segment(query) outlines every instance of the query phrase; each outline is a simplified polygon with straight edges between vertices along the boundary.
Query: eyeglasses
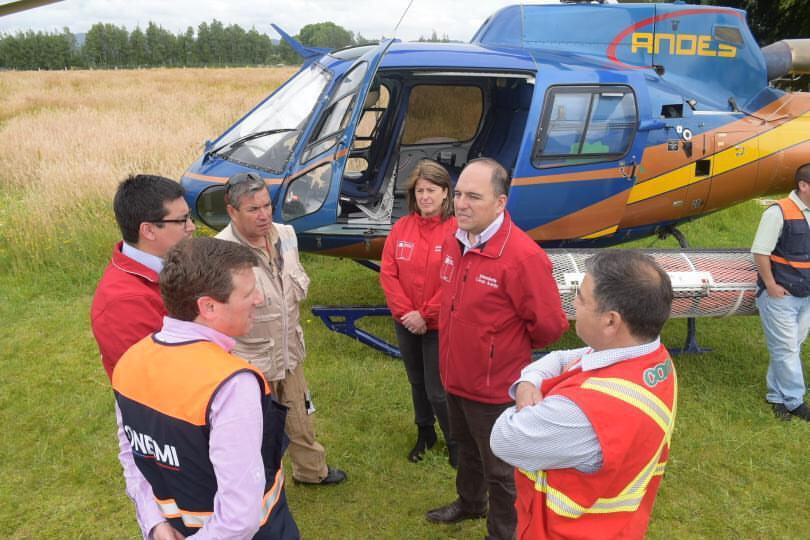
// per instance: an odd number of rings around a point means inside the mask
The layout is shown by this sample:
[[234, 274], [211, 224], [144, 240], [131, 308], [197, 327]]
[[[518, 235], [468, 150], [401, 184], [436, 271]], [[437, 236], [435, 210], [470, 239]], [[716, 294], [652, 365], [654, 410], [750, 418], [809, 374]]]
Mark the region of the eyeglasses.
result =
[[[265, 183], [259, 175], [251, 172], [246, 173], [238, 173], [230, 177], [225, 186], [226, 193], [230, 193], [231, 190], [238, 185], [247, 183], [257, 185], [257, 189], [260, 187], [265, 187]], [[252, 191], [253, 187], [248, 189]]]
[[176, 219], [170, 219], [152, 220], [151, 223], [172, 223], [185, 224], [189, 222], [194, 223], [195, 221], [192, 215], [190, 213]]
[[226, 184], [231, 186], [239, 184], [246, 182], [263, 182], [259, 175], [251, 172], [246, 173], [238, 173], [230, 177]]

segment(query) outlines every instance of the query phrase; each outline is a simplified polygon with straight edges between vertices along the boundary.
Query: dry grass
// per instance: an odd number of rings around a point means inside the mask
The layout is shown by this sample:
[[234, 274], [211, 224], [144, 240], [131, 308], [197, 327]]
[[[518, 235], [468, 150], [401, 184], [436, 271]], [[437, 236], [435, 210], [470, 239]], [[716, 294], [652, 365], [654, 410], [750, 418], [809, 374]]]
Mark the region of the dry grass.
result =
[[15, 264], [20, 265], [23, 258], [14, 255], [19, 252], [36, 264], [42, 262], [46, 254], [71, 242], [80, 242], [88, 224], [99, 219], [110, 219], [108, 205], [117, 183], [129, 174], [146, 172], [178, 178], [199, 153], [205, 139], [221, 132], [293, 73], [296, 68], [267, 68], [263, 69], [163, 69], [132, 71], [13, 72], [0, 73], [0, 190], [11, 203], [0, 232]]

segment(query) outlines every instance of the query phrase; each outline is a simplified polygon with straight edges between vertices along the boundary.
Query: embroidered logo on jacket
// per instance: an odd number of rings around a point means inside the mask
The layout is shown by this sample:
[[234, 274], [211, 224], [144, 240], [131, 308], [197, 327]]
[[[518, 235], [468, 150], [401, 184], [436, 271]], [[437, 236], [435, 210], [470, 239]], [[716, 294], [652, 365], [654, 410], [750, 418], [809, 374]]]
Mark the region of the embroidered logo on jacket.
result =
[[447, 255], [444, 259], [440, 272], [440, 278], [444, 281], [448, 283], [452, 281], [454, 270], [454, 260], [451, 255]]
[[407, 261], [411, 260], [413, 254], [415, 243], [403, 240], [397, 242], [395, 254], [395, 258], [398, 260], [403, 260]]
[[496, 289], [500, 287], [497, 279], [493, 277], [484, 274], [480, 274], [475, 278], [475, 282], [483, 284]]
[[643, 378], [646, 385], [650, 387], [654, 387], [659, 383], [665, 381], [671, 373], [672, 369], [672, 364], [671, 359], [667, 359], [666, 361], [653, 367], [646, 369], [643, 373]]

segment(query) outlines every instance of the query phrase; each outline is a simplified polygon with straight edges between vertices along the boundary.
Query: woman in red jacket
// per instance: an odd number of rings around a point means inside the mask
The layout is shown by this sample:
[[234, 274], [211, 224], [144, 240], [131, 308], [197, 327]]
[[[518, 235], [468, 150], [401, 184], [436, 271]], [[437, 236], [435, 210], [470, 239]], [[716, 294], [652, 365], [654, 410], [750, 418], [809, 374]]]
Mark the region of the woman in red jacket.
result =
[[432, 448], [437, 439], [433, 423], [437, 419], [448, 447], [451, 466], [456, 464], [455, 446], [449, 438], [449, 431], [446, 395], [440, 379], [438, 367], [438, 320], [440, 289], [439, 271], [442, 260], [442, 246], [444, 238], [456, 230], [456, 221], [452, 214], [452, 188], [449, 175], [441, 165], [430, 160], [422, 160], [417, 164], [408, 181], [407, 194], [410, 213], [396, 222], [387, 238], [383, 252], [380, 279], [393, 319], [401, 353], [411, 387], [418, 438], [408, 457], [413, 462], [421, 460], [426, 449]]

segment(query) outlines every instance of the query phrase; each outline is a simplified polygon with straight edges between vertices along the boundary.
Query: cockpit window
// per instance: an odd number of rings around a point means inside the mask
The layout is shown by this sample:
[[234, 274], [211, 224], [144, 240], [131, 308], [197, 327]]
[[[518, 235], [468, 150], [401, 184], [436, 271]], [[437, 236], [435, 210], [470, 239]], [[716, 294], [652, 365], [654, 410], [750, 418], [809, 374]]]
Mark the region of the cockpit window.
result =
[[629, 87], [620, 86], [600, 87], [552, 87], [547, 94], [545, 106], [533, 156], [534, 166], [546, 167], [603, 161], [619, 158], [628, 151], [632, 143], [638, 118], [634, 94]]
[[216, 156], [272, 172], [279, 173], [283, 172], [302, 130], [306, 125], [330, 79], [329, 72], [317, 64], [313, 65], [298, 74], [246, 117], [221, 139], [211, 153]]
[[368, 62], [360, 62], [348, 72], [335, 90], [332, 97], [323, 114], [319, 124], [314, 131], [307, 149], [302, 157], [303, 162], [332, 148], [337, 142], [350, 121], [360, 86], [368, 69]]

